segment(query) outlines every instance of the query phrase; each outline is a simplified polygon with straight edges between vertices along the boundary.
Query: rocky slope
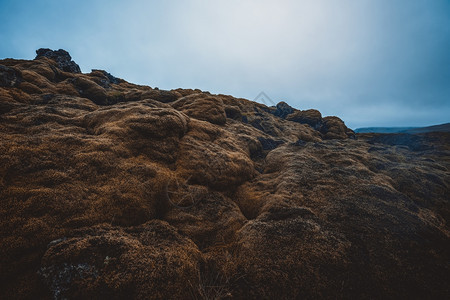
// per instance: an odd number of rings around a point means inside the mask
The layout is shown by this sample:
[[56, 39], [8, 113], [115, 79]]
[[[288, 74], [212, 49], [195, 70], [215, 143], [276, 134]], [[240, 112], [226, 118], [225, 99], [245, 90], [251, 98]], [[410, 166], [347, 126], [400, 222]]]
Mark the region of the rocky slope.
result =
[[179, 89], [167, 91], [131, 84], [99, 69], [84, 75], [66, 51], [39, 49], [35, 60], [0, 59], [0, 299], [127, 298], [201, 299], [384, 298], [444, 298], [449, 295], [450, 133], [411, 135], [354, 134], [338, 117], [324, 117], [316, 110], [297, 110], [282, 102], [273, 108], [243, 99], [194, 90]]

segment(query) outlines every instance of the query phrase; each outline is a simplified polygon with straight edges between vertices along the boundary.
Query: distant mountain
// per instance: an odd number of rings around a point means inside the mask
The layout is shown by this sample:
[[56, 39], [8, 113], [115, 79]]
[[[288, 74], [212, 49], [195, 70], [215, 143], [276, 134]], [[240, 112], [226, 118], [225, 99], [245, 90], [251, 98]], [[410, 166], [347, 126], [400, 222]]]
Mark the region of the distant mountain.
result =
[[444, 124], [443, 124], [431, 126], [419, 128], [415, 128], [405, 131], [408, 133], [419, 133], [438, 132], [450, 132], [450, 123], [446, 123]]
[[371, 127], [359, 128], [354, 131], [357, 133], [408, 133], [412, 134], [417, 133], [440, 132], [450, 132], [450, 123], [443, 124], [425, 127]]
[[359, 128], [355, 130], [355, 133], [397, 133], [404, 132], [410, 130], [416, 129], [416, 127], [366, 127], [364, 128]]

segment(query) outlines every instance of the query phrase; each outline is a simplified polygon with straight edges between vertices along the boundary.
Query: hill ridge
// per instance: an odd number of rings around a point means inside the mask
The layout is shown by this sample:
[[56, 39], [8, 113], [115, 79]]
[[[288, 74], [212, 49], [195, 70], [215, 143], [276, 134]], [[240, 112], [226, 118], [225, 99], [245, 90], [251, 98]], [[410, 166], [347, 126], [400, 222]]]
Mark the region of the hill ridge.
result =
[[422, 127], [364, 127], [355, 129], [355, 133], [412, 133], [410, 134], [416, 133], [439, 132], [450, 132], [450, 123], [444, 123], [440, 124]]
[[426, 133], [407, 138], [376, 134], [355, 134], [339, 117], [323, 117], [318, 110], [298, 110], [283, 102], [271, 107], [244, 99], [190, 89], [163, 90], [130, 83], [99, 69], [83, 75], [67, 51], [42, 49], [34, 60], [0, 59], [0, 299], [122, 298], [133, 299], [165, 299], [354, 298], [445, 298], [448, 294], [449, 229], [450, 133]]

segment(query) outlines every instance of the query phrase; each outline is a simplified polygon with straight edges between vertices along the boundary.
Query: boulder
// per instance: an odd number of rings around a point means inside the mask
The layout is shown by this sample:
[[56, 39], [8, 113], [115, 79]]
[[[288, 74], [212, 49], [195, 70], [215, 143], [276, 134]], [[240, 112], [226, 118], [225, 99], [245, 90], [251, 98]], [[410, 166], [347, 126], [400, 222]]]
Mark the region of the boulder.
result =
[[323, 122], [321, 128], [320, 126], [320, 131], [324, 136], [325, 139], [339, 139], [356, 138], [356, 136], [353, 130], [349, 129], [341, 119], [337, 117], [331, 116], [332, 117], [327, 117], [323, 118]]
[[309, 125], [316, 130], [320, 128], [322, 121], [322, 116], [320, 112], [316, 110], [312, 109], [308, 109], [310, 110], [296, 111], [294, 112], [287, 117], [287, 120], [300, 123], [303, 124], [307, 124]]
[[285, 102], [279, 102], [276, 106], [276, 111], [275, 109], [274, 115], [284, 119], [290, 114], [294, 112], [296, 110], [293, 108]]
[[57, 62], [58, 68], [66, 72], [75, 73], [81, 73], [81, 70], [78, 64], [75, 63], [68, 52], [62, 49], [57, 50], [53, 50], [46, 48], [41, 48], [37, 50], [36, 51], [36, 55], [37, 54], [35, 59], [39, 59], [41, 57], [46, 57], [53, 60]]

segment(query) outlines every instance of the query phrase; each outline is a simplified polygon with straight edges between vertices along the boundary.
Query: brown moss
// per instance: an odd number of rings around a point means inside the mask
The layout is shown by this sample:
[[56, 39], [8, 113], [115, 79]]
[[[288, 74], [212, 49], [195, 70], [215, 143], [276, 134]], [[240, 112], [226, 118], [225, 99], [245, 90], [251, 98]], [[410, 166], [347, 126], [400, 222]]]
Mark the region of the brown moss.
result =
[[53, 60], [40, 58], [34, 61], [2, 60], [0, 64], [12, 70], [0, 92], [0, 298], [170, 298], [179, 299], [208, 297], [246, 298], [445, 298], [447, 294], [449, 227], [449, 135], [444, 133], [427, 134], [413, 137], [361, 135], [353, 141], [354, 133], [337, 117], [318, 118], [318, 111], [306, 111], [314, 126], [293, 122], [297, 112], [286, 104], [273, 109], [247, 100], [193, 90], [165, 91], [114, 79], [101, 70], [83, 74], [60, 71]]
[[44, 89], [48, 89], [52, 90], [53, 89], [53, 85], [48, 79], [41, 75], [33, 71], [29, 70], [23, 70], [22, 73], [23, 79], [28, 82], [40, 88]]
[[141, 299], [149, 297], [174, 299], [189, 298], [190, 284], [196, 284], [196, 278], [200, 253], [192, 242], [178, 234], [174, 228], [162, 221], [152, 221], [141, 226], [127, 229], [102, 226], [78, 232], [75, 237], [63, 240], [49, 248], [43, 258], [40, 273], [51, 288], [54, 297], [99, 298], [107, 296], [117, 298], [128, 297]]
[[178, 93], [183, 97], [193, 94], [197, 94], [202, 93], [202, 91], [198, 89], [185, 89], [177, 88], [179, 89], [171, 90]]
[[89, 79], [85, 77], [77, 76], [73, 82], [74, 86], [75, 86], [82, 97], [85, 97], [93, 101], [94, 103], [102, 105], [108, 104], [107, 101], [107, 94], [105, 89]]
[[322, 116], [320, 112], [316, 110], [312, 109], [308, 110], [300, 111], [296, 111], [288, 115], [286, 119], [290, 121], [296, 122], [304, 124], [307, 124], [316, 129], [320, 127], [322, 120]]
[[350, 129], [346, 127], [343, 121], [337, 117], [325, 117], [323, 120], [323, 124], [321, 129], [320, 129], [323, 134], [325, 139], [344, 139], [355, 136], [354, 132]]
[[225, 108], [221, 99], [216, 97], [209, 96], [205, 94], [193, 94], [182, 98], [171, 104], [174, 108], [179, 110], [196, 119], [210, 122], [214, 124], [221, 125], [225, 124], [226, 120]]
[[195, 185], [190, 185], [186, 188], [182, 189], [180, 187], [170, 186], [168, 190], [170, 198], [170, 205], [174, 207], [165, 217], [170, 224], [181, 229], [179, 230], [197, 244], [200, 249], [204, 249], [219, 243], [222, 244], [228, 243], [234, 240], [236, 231], [243, 226], [245, 222], [245, 218], [237, 205], [231, 199], [224, 197], [221, 193], [209, 191], [207, 188]]
[[20, 89], [25, 92], [29, 94], [41, 94], [42, 92], [42, 90], [40, 88], [33, 84], [28, 82], [22, 82], [19, 86]]
[[69, 79], [67, 79], [61, 82], [56, 85], [57, 93], [60, 94], [74, 96], [80, 96], [80, 93], [72, 83], [73, 82]]
[[190, 177], [193, 182], [220, 190], [231, 189], [250, 179], [254, 174], [253, 164], [251, 160], [228, 133], [222, 129], [211, 127], [204, 122], [192, 120], [190, 124], [190, 131], [181, 139], [179, 156], [177, 162], [177, 169], [187, 177]]
[[51, 61], [47, 61], [47, 63], [33, 64], [34, 65], [30, 66], [30, 70], [32, 70], [38, 74], [43, 76], [50, 81], [54, 82], [57, 76], [57, 75], [55, 67], [52, 63]]
[[122, 141], [126, 146], [135, 155], [144, 154], [156, 160], [161, 160], [169, 162], [173, 162], [176, 158], [179, 139], [187, 132], [189, 119], [185, 115], [158, 102], [149, 100], [136, 104], [122, 104], [115, 107], [97, 111], [85, 117], [84, 122], [89, 130], [98, 135], [110, 136]]
[[13, 88], [8, 90], [9, 95], [14, 99], [14, 101], [21, 103], [29, 103], [31, 102], [31, 98], [29, 94], [21, 90], [16, 88]]

